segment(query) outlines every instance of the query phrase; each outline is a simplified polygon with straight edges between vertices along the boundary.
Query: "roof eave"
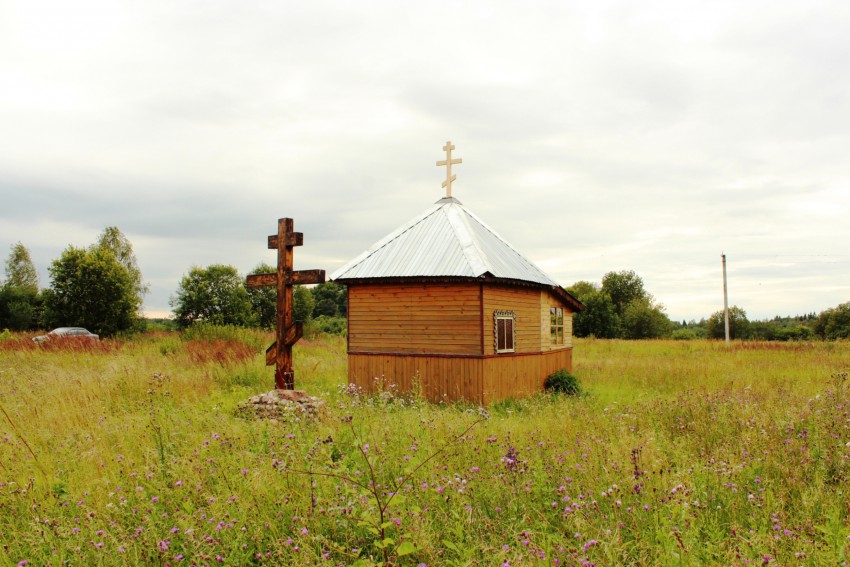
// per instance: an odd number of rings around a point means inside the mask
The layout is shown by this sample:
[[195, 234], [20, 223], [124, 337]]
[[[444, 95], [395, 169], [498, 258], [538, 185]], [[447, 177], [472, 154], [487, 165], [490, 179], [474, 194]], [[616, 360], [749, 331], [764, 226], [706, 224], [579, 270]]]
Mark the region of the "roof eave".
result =
[[585, 307], [583, 303], [576, 298], [562, 287], [560, 286], [553, 286], [552, 289], [554, 294], [559, 297], [568, 305], [573, 308], [574, 312], [578, 312], [583, 311]]
[[414, 276], [392, 277], [348, 278], [341, 278], [332, 281], [346, 285], [412, 284], [455, 283], [481, 283], [493, 285], [506, 285], [520, 287], [528, 287], [548, 290], [576, 312], [584, 310], [584, 305], [561, 286], [523, 280], [496, 277], [486, 273], [480, 277], [457, 276]]

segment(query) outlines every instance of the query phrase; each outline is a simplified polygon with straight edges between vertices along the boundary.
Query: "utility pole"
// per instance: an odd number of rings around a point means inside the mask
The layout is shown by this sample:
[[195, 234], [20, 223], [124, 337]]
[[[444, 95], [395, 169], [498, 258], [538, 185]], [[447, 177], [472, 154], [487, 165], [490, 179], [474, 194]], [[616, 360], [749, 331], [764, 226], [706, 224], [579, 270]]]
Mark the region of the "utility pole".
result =
[[726, 263], [726, 258], [725, 253], [721, 253], [722, 262], [723, 282], [724, 304], [724, 315], [725, 337], [725, 341], [728, 345], [730, 341], [730, 326], [729, 321], [728, 298], [727, 286]]

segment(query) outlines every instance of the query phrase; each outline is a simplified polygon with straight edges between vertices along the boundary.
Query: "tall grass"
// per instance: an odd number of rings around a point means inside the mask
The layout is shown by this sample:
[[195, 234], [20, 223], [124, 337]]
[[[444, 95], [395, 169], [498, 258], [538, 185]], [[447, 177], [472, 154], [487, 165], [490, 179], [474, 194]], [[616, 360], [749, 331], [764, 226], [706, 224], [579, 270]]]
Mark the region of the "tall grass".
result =
[[374, 397], [360, 397], [346, 388], [345, 338], [304, 340], [295, 347], [296, 385], [328, 402], [320, 420], [273, 423], [236, 418], [233, 409], [248, 396], [271, 388], [274, 380], [261, 352], [271, 336], [227, 336], [208, 330], [203, 336], [185, 337], [161, 332], [91, 350], [40, 349], [9, 338], [0, 344], [0, 565], [234, 564], [475, 565], [840, 564], [850, 551], [850, 501], [845, 491], [850, 478], [850, 350], [846, 343], [788, 344], [786, 350], [751, 343], [576, 341], [575, 370], [585, 393], [579, 398], [545, 395], [503, 402], [485, 410], [462, 404], [436, 405], [389, 391]]
[[596, 395], [602, 399], [620, 402], [667, 398], [689, 389], [756, 388], [760, 390], [781, 391], [788, 389], [803, 393], [811, 394], [822, 389], [824, 384], [836, 370], [850, 365], [850, 349], [847, 342], [785, 342], [736, 341], [728, 345], [721, 341], [678, 341], [672, 340], [638, 341], [579, 339], [574, 350], [574, 362], [577, 373], [590, 382]]

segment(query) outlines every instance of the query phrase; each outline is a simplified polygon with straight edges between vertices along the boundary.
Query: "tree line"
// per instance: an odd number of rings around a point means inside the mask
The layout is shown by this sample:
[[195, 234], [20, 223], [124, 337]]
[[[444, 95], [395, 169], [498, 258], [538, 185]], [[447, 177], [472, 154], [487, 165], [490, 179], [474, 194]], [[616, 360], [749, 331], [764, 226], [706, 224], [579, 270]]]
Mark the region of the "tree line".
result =
[[[272, 287], [246, 288], [244, 277], [233, 266], [217, 264], [206, 267], [194, 267], [181, 279], [175, 296], [171, 297], [174, 318], [179, 327], [185, 328], [199, 322], [220, 325], [233, 325], [271, 329], [275, 327], [277, 302], [276, 289]], [[347, 292], [344, 286], [328, 282], [309, 288], [296, 285], [293, 290], [293, 318], [297, 321], [312, 323], [316, 330], [337, 334], [345, 333], [345, 319], [347, 312]], [[261, 262], [249, 274], [276, 273], [276, 268]]]
[[[5, 264], [5, 278], [0, 286], [0, 330], [23, 331], [68, 326], [81, 326], [104, 337], [144, 330], [146, 322], [141, 312], [144, 297], [150, 289], [144, 281], [131, 242], [117, 227], [107, 227], [90, 247], [80, 248], [70, 245], [49, 266], [50, 286], [40, 290], [38, 275], [29, 251], [21, 242], [14, 244]], [[273, 288], [246, 288], [244, 279], [232, 265], [212, 265], [205, 268], [193, 266], [182, 279], [171, 301], [175, 323], [182, 329], [196, 323], [250, 327], [273, 328], [275, 324], [276, 292]], [[294, 316], [296, 320], [311, 324], [316, 331], [340, 334], [345, 332], [347, 294], [344, 286], [326, 282], [311, 289], [297, 285], [294, 291]], [[273, 273], [276, 269], [262, 262], [251, 273]]]
[[[107, 227], [93, 244], [85, 248], [70, 246], [47, 268], [51, 279], [49, 287], [40, 290], [37, 273], [28, 249], [20, 242], [13, 245], [5, 264], [5, 279], [0, 286], [0, 328], [21, 331], [66, 326], [82, 326], [104, 337], [144, 329], [145, 321], [141, 313], [143, 299], [150, 289], [144, 281], [131, 243], [117, 227]], [[566, 290], [586, 306], [573, 316], [573, 334], [578, 337], [637, 339], [664, 338], [688, 339], [709, 338], [719, 339], [725, 336], [724, 314], [721, 310], [700, 321], [671, 321], [662, 305], [646, 289], [642, 278], [631, 270], [606, 273], [599, 282], [578, 281]], [[215, 264], [205, 267], [193, 266], [181, 279], [175, 294], [170, 301], [176, 326], [186, 328], [197, 323], [249, 327], [274, 328], [277, 291], [273, 288], [246, 288], [244, 277], [231, 265]], [[850, 339], [850, 301], [821, 312], [762, 321], [749, 321], [745, 311], [737, 306], [730, 307], [730, 335], [736, 339], [777, 340]], [[347, 292], [344, 286], [329, 282], [309, 288], [297, 285], [293, 291], [293, 318], [311, 325], [314, 330], [340, 334], [346, 332]], [[276, 268], [261, 262], [250, 273], [274, 273]]]
[[40, 290], [37, 272], [28, 249], [20, 242], [13, 245], [5, 266], [6, 277], [0, 289], [0, 329], [28, 330], [67, 326], [82, 326], [100, 335], [107, 336], [139, 328], [143, 323], [141, 312], [143, 297], [149, 290], [144, 282], [131, 243], [117, 227], [106, 227], [92, 246], [81, 248], [71, 245], [47, 268], [51, 278], [51, 286]]
[[643, 280], [633, 271], [607, 272], [599, 284], [581, 280], [566, 290], [582, 302], [586, 308], [573, 316], [573, 332], [575, 336], [582, 337], [641, 339], [658, 338], [668, 336], [672, 331], [673, 325], [665, 312], [664, 306], [658, 302], [645, 289]]
[[[566, 290], [585, 305], [585, 309], [573, 316], [573, 334], [578, 337], [637, 339], [650, 338], [698, 339], [725, 339], [725, 317], [722, 309], [699, 321], [671, 321], [665, 312], [665, 308], [646, 291], [643, 281], [634, 271], [607, 272], [599, 284], [581, 280]], [[850, 301], [825, 310], [819, 314], [811, 313], [799, 316], [774, 318], [762, 321], [750, 321], [744, 309], [738, 306], [729, 307], [730, 339], [777, 341], [798, 340], [834, 340], [850, 338]]]

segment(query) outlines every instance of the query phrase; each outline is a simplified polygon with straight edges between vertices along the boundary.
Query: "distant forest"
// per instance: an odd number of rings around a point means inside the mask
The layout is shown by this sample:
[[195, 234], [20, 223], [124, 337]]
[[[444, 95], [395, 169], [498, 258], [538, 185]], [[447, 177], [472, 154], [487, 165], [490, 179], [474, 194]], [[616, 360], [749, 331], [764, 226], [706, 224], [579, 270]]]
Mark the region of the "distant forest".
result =
[[[671, 321], [665, 312], [665, 308], [645, 289], [643, 281], [633, 270], [606, 273], [600, 284], [583, 280], [566, 289], [585, 305], [585, 309], [573, 316], [573, 332], [576, 337], [640, 339], [647, 338], [700, 339], [725, 339], [725, 314], [721, 309], [698, 321]], [[833, 340], [850, 338], [850, 301], [822, 312], [791, 316], [777, 316], [772, 319], [750, 321], [742, 306], [729, 307], [729, 329], [731, 339], [774, 341], [803, 340]]]
[[[40, 288], [36, 271], [28, 249], [20, 242], [12, 246], [5, 264], [5, 277], [0, 284], [0, 332], [25, 331], [63, 326], [82, 326], [104, 337], [141, 331], [151, 328], [186, 328], [199, 323], [243, 327], [273, 328], [275, 320], [276, 294], [274, 288], [246, 288], [244, 276], [230, 265], [193, 266], [181, 280], [171, 299], [173, 319], [149, 321], [140, 315], [144, 295], [148, 292], [130, 242], [117, 227], [107, 227], [89, 248], [68, 247], [48, 268], [51, 278], [50, 287]], [[698, 321], [672, 321], [666, 313], [665, 307], [646, 290], [642, 278], [633, 271], [606, 272], [600, 283], [580, 281], [565, 289], [584, 304], [585, 308], [573, 316], [573, 334], [578, 337], [633, 339], [667, 338], [680, 339], [722, 339], [725, 335], [724, 312], [719, 310]], [[732, 306], [729, 310], [730, 338], [745, 340], [783, 341], [837, 340], [850, 338], [850, 301], [820, 312], [750, 321], [743, 306]], [[293, 300], [294, 318], [304, 323], [306, 335], [319, 332], [346, 334], [347, 294], [344, 286], [325, 282], [313, 287], [295, 286]], [[250, 274], [276, 272], [272, 266], [260, 262]]]

